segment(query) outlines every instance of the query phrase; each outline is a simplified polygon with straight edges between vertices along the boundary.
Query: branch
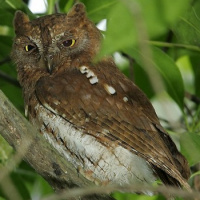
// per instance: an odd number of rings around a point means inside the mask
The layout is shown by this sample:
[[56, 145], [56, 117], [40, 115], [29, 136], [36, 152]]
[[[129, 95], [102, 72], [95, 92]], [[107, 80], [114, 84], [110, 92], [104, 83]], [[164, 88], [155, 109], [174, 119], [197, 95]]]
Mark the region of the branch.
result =
[[6, 57], [2, 60], [0, 60], [0, 65], [2, 65], [11, 61], [11, 58], [8, 56]]
[[[3, 78], [5, 80], [18, 87], [20, 87], [19, 82], [14, 78], [10, 76], [2, 71], [0, 71], [0, 78]], [[3, 65], [10, 62], [11, 60], [12, 59], [8, 56], [6, 57], [2, 60], [0, 60], [0, 68], [2, 64]]]
[[[79, 196], [92, 194], [94, 193], [99, 194], [103, 194], [107, 193], [107, 194], [111, 193], [115, 191], [128, 192], [130, 193], [131, 191], [141, 193], [145, 191], [151, 191], [155, 193], [159, 193], [162, 194], [167, 197], [181, 197], [188, 200], [188, 199], [199, 200], [200, 194], [200, 192], [192, 190], [190, 191], [183, 190], [175, 187], [165, 186], [160, 186], [156, 187], [148, 185], [143, 185], [137, 184], [137, 185], [119, 186], [108, 186], [98, 187], [96, 186], [88, 188], [82, 189], [74, 189], [70, 191], [66, 191], [61, 194], [58, 194], [50, 195], [41, 199], [42, 200], [54, 200], [69, 199], [73, 197], [77, 197]], [[172, 199], [174, 198], [170, 198], [168, 199]]]
[[0, 77], [12, 84], [18, 87], [20, 87], [20, 85], [18, 81], [14, 78], [12, 77], [0, 70]]
[[191, 101], [198, 105], [200, 104], [200, 98], [196, 96], [195, 95], [188, 92], [185, 92], [185, 97], [189, 99]]
[[[81, 188], [94, 186], [94, 184], [86, 179], [80, 174], [78, 174], [76, 169], [46, 141], [44, 137], [39, 133], [37, 131], [19, 112], [10, 102], [0, 90], [0, 133], [9, 144], [15, 148], [16, 153], [12, 159], [8, 163], [8, 165], [1, 169], [0, 178], [0, 182], [2, 182], [13, 168], [23, 159], [31, 165], [36, 171], [39, 174], [53, 187], [55, 191], [60, 193], [64, 190], [76, 187], [81, 187]], [[107, 195], [101, 195], [103, 194], [95, 195], [91, 194], [91, 195], [81, 199], [87, 200], [89, 199], [100, 200], [110, 200], [114, 199]]]
[[121, 52], [121, 55], [128, 59], [129, 63], [129, 67], [130, 79], [134, 82], [135, 82], [134, 75], [135, 75], [134, 72], [134, 59], [129, 55], [123, 52]]

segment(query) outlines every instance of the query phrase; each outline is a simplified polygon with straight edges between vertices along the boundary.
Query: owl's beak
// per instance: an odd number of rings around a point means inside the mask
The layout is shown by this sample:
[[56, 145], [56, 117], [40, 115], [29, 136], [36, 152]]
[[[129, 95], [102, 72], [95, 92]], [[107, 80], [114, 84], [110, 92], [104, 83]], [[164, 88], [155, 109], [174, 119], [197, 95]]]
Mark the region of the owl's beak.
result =
[[52, 55], [48, 55], [46, 61], [47, 59], [47, 64], [48, 72], [51, 74], [53, 70], [54, 66], [53, 68], [53, 56]]

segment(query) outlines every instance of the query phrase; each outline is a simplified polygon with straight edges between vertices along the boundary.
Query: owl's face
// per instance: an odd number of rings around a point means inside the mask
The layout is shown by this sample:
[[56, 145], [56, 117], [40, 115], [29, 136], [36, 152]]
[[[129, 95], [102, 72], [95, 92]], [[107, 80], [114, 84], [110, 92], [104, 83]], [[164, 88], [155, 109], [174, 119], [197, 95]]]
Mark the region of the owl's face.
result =
[[18, 67], [25, 67], [44, 68], [50, 72], [52, 72], [55, 68], [60, 67], [63, 63], [76, 59], [81, 60], [83, 56], [86, 60], [90, 61], [96, 54], [98, 50], [100, 45], [101, 35], [99, 31], [92, 22], [89, 21], [86, 16], [84, 7], [81, 3], [73, 7], [71, 11], [67, 14], [55, 14], [46, 16], [30, 21], [28, 17], [23, 12], [19, 11], [16, 14], [14, 22], [16, 36], [13, 47], [12, 56]]

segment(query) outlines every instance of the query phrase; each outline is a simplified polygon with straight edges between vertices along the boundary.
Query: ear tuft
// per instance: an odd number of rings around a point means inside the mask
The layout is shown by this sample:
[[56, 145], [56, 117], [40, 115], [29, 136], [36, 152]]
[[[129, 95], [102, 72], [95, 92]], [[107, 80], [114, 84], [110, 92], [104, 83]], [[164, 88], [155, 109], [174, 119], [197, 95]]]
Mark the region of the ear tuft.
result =
[[14, 27], [16, 32], [22, 25], [23, 27], [23, 24], [28, 23], [30, 21], [29, 18], [24, 12], [20, 11], [16, 11], [14, 19]]
[[84, 4], [80, 3], [78, 3], [73, 6], [75, 7], [73, 7], [75, 12], [85, 12], [85, 8]]
[[86, 17], [86, 13], [84, 4], [80, 3], [78, 3], [74, 5], [68, 13], [67, 16], [69, 22], [75, 21], [78, 22], [83, 21]]

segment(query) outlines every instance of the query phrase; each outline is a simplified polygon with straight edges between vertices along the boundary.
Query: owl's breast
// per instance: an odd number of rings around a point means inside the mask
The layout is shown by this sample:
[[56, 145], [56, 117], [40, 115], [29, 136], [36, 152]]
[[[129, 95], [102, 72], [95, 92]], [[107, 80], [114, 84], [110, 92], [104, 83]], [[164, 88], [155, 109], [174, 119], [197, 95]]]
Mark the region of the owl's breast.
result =
[[72, 124], [58, 115], [53, 114], [53, 113], [42, 106], [38, 104], [35, 108], [37, 115], [36, 119], [32, 119], [32, 123], [38, 126], [40, 131], [52, 146], [61, 154], [66, 157], [67, 160], [73, 164], [76, 169], [88, 179], [100, 185], [105, 184], [114, 184], [121, 185], [143, 183], [151, 183], [156, 179], [151, 169], [148, 164], [144, 159], [139, 157], [123, 147], [111, 141], [109, 147], [99, 140], [99, 138], [88, 134], [83, 130], [76, 127]]

